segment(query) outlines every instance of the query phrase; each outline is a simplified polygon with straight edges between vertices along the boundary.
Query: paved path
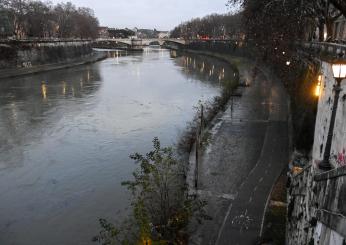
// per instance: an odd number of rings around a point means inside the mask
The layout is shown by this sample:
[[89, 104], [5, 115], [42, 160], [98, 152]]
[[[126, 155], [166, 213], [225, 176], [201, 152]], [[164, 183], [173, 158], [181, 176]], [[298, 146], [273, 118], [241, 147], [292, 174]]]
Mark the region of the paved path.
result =
[[288, 164], [288, 99], [285, 90], [280, 81], [272, 80], [268, 72], [258, 69], [254, 77], [252, 66], [250, 65], [239, 72], [252, 83], [250, 87], [241, 89], [243, 96], [239, 98], [235, 98], [230, 102], [226, 111], [218, 120], [212, 131], [213, 135], [199, 165], [198, 182], [198, 191], [202, 197], [208, 200], [208, 211], [214, 220], [206, 222], [196, 230], [191, 238], [191, 244], [242, 245], [254, 244], [260, 233], [265, 205], [272, 186], [285, 165]]

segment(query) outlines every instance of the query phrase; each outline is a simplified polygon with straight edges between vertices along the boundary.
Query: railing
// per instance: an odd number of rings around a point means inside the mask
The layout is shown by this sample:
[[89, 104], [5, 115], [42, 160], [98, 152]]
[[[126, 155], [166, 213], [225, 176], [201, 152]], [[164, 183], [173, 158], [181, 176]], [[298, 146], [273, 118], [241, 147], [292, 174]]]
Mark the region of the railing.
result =
[[305, 49], [311, 51], [316, 55], [321, 57], [332, 58], [344, 58], [345, 60], [346, 49], [346, 45], [344, 44], [333, 43], [325, 42], [305, 42], [298, 44], [301, 46]]
[[344, 176], [346, 176], [346, 166], [342, 166], [344, 167], [341, 167], [319, 174], [314, 177], [314, 180], [318, 182], [322, 181], [326, 181], [330, 179], [338, 178]]
[[203, 143], [204, 129], [205, 124], [204, 119], [204, 107], [201, 103], [199, 119], [196, 133], [196, 140], [195, 145], [196, 143], [195, 152], [195, 159], [196, 163], [194, 177], [195, 175], [194, 184], [197, 191], [198, 188], [198, 176], [199, 170], [200, 158], [201, 148]]

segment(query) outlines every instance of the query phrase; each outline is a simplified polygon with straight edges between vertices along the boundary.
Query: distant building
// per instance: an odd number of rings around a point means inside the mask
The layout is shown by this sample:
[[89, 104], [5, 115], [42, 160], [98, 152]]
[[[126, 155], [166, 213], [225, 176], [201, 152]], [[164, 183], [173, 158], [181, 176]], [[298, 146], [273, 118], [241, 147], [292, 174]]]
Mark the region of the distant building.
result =
[[169, 32], [165, 31], [161, 31], [160, 33], [159, 31], [158, 38], [160, 39], [169, 38], [170, 34]]
[[109, 38], [109, 34], [108, 29], [110, 28], [106, 27], [100, 27], [99, 26], [98, 31], [99, 38]]
[[334, 29], [333, 36], [333, 40], [342, 42], [346, 42], [346, 18], [343, 16], [342, 15], [339, 19], [334, 22]]
[[135, 28], [137, 31], [137, 37], [143, 39], [154, 38], [158, 38], [158, 36], [159, 32], [155, 29], [151, 30], [152, 29], [139, 29]]

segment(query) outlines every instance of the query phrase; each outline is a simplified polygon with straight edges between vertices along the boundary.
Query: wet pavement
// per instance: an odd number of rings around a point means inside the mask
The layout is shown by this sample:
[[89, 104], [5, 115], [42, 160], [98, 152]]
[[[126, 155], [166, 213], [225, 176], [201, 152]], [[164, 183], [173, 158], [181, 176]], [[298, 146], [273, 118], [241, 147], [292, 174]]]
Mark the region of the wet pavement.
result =
[[250, 87], [239, 88], [242, 97], [235, 97], [229, 102], [226, 112], [217, 119], [209, 143], [202, 156], [198, 168], [198, 193], [208, 201], [208, 213], [213, 219], [198, 227], [191, 239], [191, 244], [242, 245], [255, 244], [261, 232], [264, 211], [267, 198], [276, 179], [288, 161], [288, 99], [284, 87], [277, 79], [273, 79], [269, 72], [260, 68], [254, 73], [254, 64], [247, 63], [240, 71], [241, 76], [250, 82]]

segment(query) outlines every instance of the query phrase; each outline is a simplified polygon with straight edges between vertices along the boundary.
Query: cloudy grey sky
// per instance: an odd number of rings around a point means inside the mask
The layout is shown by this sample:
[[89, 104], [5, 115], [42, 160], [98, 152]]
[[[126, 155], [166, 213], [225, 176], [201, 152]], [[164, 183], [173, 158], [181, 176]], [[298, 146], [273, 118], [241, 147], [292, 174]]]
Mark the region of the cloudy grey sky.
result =
[[[127, 27], [131, 28], [135, 27], [144, 28], [155, 28], [161, 30], [170, 30], [175, 26], [194, 17], [201, 17], [208, 14], [215, 13], [226, 13], [228, 10], [225, 5], [228, 0], [69, 0], [78, 6], [83, 6], [92, 8], [99, 19], [101, 25], [120, 28]], [[53, 0], [54, 3], [68, 1], [66, 0]]]

